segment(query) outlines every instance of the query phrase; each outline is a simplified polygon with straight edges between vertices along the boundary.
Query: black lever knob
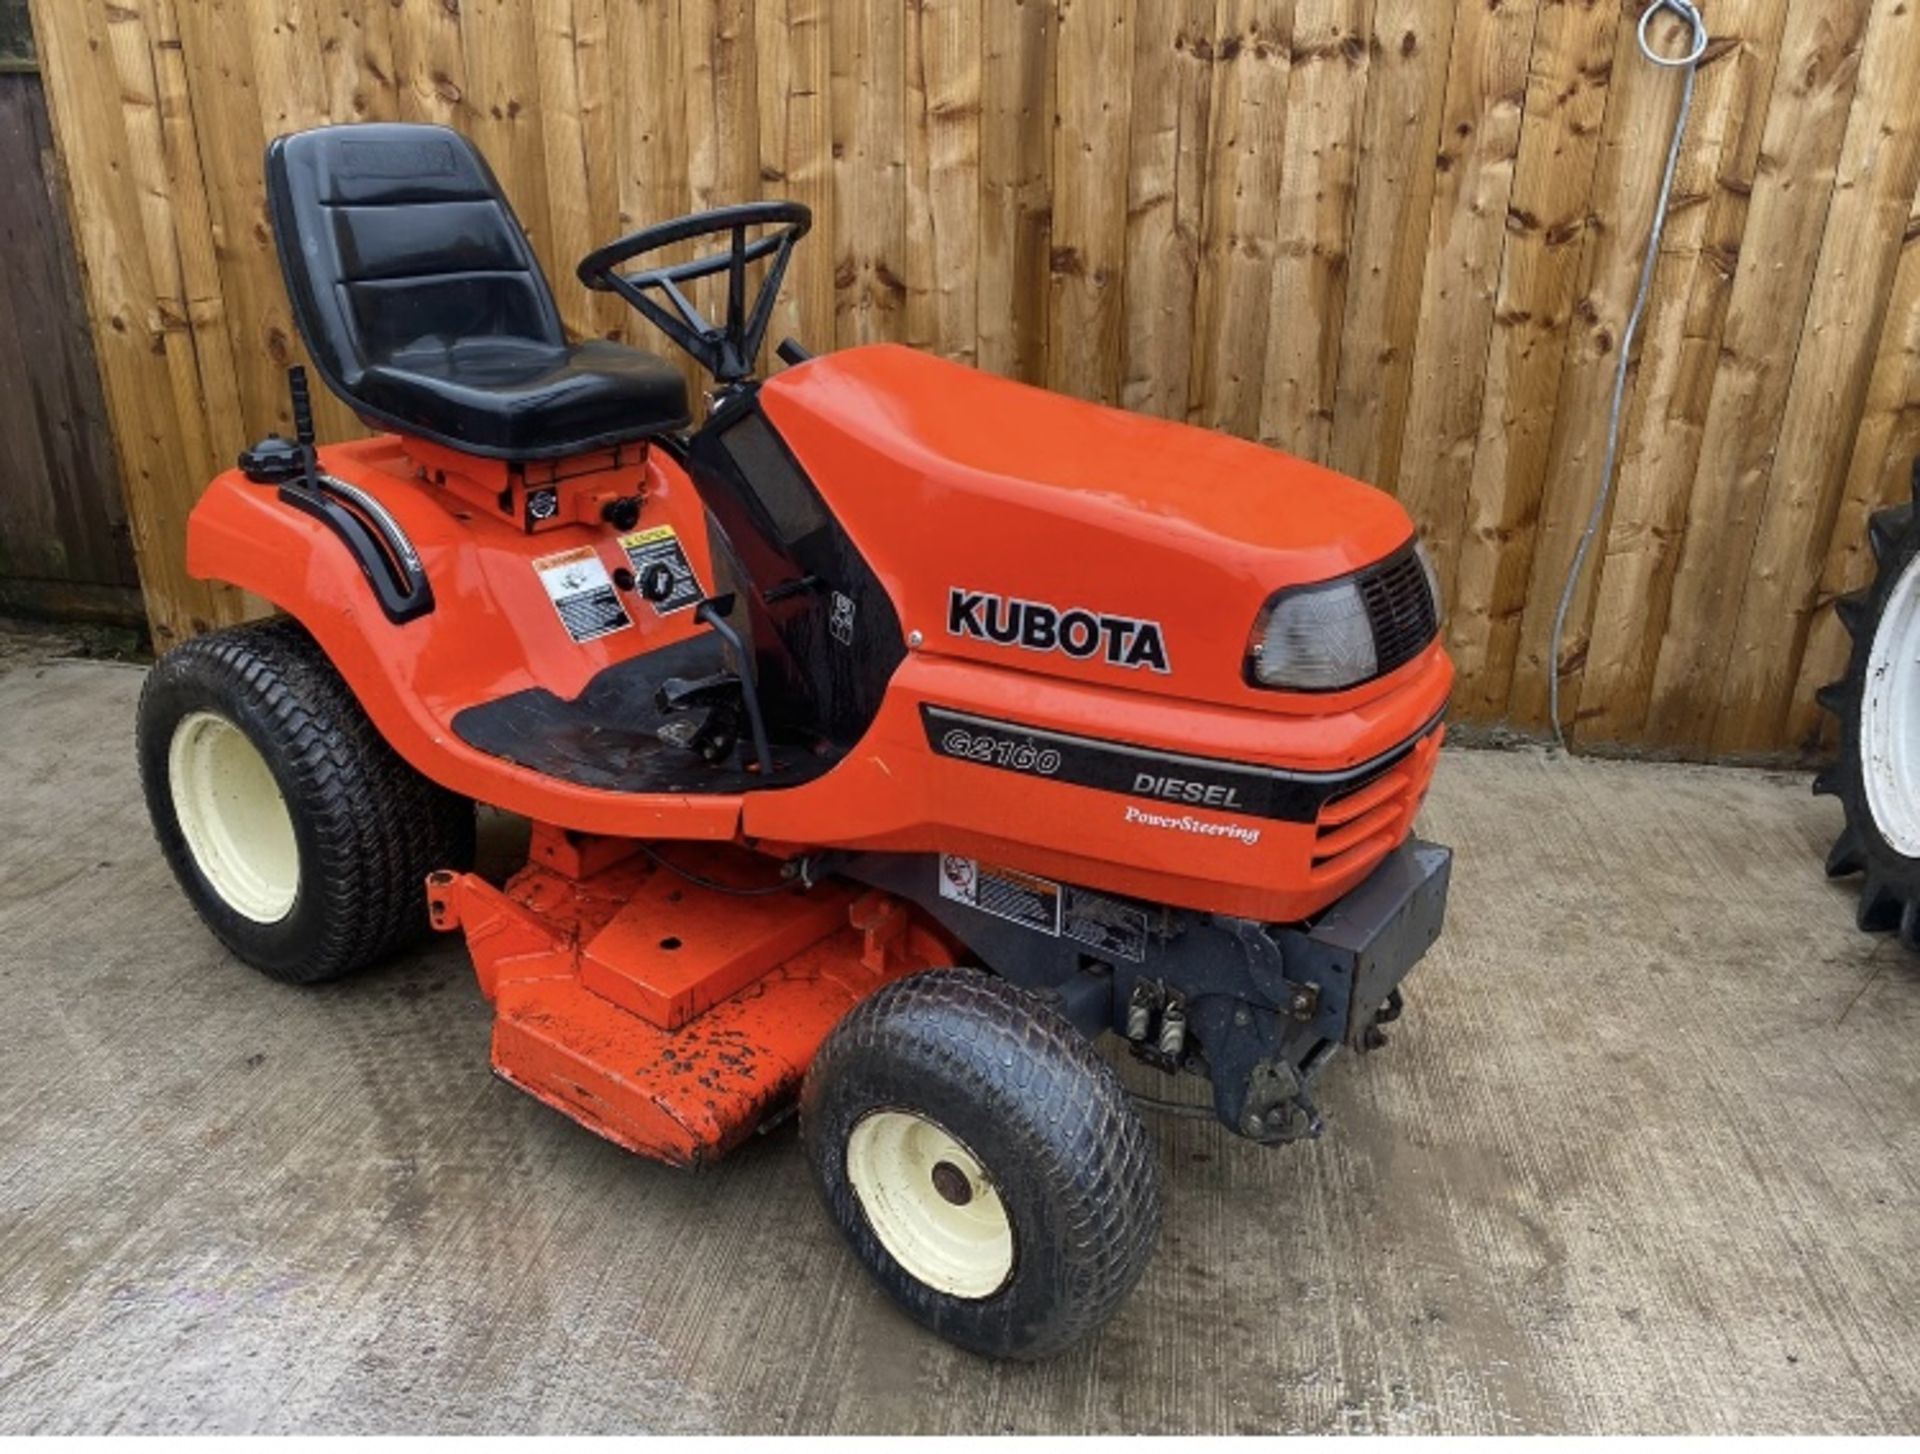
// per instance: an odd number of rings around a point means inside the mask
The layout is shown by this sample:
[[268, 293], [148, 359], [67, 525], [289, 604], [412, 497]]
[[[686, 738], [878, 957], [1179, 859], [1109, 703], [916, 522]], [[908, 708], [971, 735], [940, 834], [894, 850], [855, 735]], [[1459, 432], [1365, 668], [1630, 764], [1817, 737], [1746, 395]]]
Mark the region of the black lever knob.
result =
[[638, 496], [624, 496], [607, 502], [602, 509], [602, 518], [615, 529], [621, 531], [631, 530], [638, 522], [641, 512], [641, 502]]
[[644, 599], [656, 604], [664, 602], [673, 595], [676, 585], [676, 576], [670, 567], [663, 562], [656, 561], [646, 566], [639, 575], [639, 590]]

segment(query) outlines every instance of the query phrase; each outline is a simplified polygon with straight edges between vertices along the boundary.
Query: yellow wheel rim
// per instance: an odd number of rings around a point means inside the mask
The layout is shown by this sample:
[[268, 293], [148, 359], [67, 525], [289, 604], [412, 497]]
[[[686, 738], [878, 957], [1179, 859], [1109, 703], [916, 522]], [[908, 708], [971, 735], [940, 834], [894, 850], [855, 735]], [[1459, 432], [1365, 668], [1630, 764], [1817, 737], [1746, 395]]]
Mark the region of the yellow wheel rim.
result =
[[866, 1115], [852, 1128], [846, 1150], [847, 1176], [872, 1231], [896, 1262], [917, 1280], [938, 1291], [963, 1299], [982, 1299], [999, 1291], [1012, 1275], [1015, 1257], [1013, 1227], [1001, 1197], [982, 1164], [961, 1142], [933, 1120], [912, 1112], [882, 1109]]
[[169, 747], [169, 778], [174, 815], [197, 869], [219, 897], [238, 914], [259, 923], [277, 923], [292, 910], [299, 888], [299, 855], [289, 808], [266, 762], [251, 740], [229, 719], [207, 710], [187, 714], [176, 726]]

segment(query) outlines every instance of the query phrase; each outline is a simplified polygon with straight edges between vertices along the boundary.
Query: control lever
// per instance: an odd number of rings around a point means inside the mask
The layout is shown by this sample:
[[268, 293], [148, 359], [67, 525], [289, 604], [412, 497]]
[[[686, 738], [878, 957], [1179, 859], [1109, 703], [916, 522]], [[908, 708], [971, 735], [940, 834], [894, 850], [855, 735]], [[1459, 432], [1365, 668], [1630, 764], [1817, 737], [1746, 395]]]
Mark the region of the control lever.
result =
[[773, 764], [765, 723], [746, 650], [738, 633], [725, 619], [732, 611], [736, 597], [732, 592], [703, 599], [695, 610], [694, 619], [713, 628], [733, 650], [742, 668], [737, 678], [748, 716], [757, 762], [763, 777], [772, 778]]

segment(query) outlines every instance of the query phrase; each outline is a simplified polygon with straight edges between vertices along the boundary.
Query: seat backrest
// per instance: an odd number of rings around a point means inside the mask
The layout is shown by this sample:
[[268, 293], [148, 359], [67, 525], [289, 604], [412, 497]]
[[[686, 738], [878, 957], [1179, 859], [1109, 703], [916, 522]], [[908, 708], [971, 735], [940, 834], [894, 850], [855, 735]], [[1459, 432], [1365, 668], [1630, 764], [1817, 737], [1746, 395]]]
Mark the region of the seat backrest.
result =
[[551, 291], [521, 228], [483, 156], [465, 137], [445, 127], [375, 122], [325, 127], [276, 139], [268, 148], [265, 175], [275, 234], [296, 324], [329, 386], [351, 398], [364, 371], [413, 346], [485, 337], [563, 348], [566, 340]]

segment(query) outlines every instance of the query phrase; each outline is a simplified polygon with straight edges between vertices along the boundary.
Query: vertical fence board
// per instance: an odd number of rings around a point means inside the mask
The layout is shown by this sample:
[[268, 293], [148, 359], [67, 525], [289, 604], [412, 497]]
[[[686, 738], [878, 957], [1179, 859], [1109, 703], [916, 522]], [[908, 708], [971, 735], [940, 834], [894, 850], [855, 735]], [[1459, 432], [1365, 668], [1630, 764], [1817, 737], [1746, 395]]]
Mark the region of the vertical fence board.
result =
[[897, 0], [839, 0], [831, 9], [833, 148], [835, 160], [835, 274], [838, 341], [842, 346], [897, 339], [903, 328], [905, 252], [905, 161], [904, 14]]
[[1251, 437], [1259, 432], [1278, 221], [1277, 207], [1288, 126], [1288, 82], [1291, 63], [1293, 0], [1219, 0], [1213, 41], [1214, 85], [1210, 106], [1209, 167], [1202, 217], [1201, 251], [1193, 333], [1194, 360], [1190, 382], [1188, 416], [1196, 422]]
[[793, 336], [809, 347], [824, 348], [834, 335], [832, 139], [829, 116], [831, 76], [827, 0], [759, 0], [754, 14], [761, 184], [770, 194], [803, 203], [813, 211], [813, 232], [798, 248], [790, 264], [789, 281], [776, 307], [770, 337], [773, 343]]
[[977, 356], [978, 314], [976, 257], [979, 231], [981, 0], [914, 0], [908, 5], [905, 66], [908, 151], [905, 224], [906, 278], [904, 341], [965, 363]]
[[1739, 603], [1741, 575], [1754, 547], [1765, 487], [1781, 424], [1854, 91], [1868, 10], [1852, 0], [1797, 0], [1789, 6], [1778, 72], [1725, 330], [1669, 613], [1653, 683], [1647, 723], [1662, 741], [1697, 752], [1707, 746]]
[[1268, 288], [1269, 302], [1258, 436], [1264, 441], [1321, 463], [1329, 461], [1347, 289], [1348, 248], [1360, 119], [1364, 107], [1373, 0], [1297, 0], [1294, 13], [1277, 220], [1277, 246]]
[[1780, 739], [1815, 598], [1814, 594], [1848, 470], [1847, 446], [1861, 415], [1920, 165], [1920, 16], [1906, 0], [1876, 0], [1862, 44], [1862, 61], [1802, 337], [1789, 389], [1754, 550], [1746, 564], [1740, 612], [1724, 677], [1711, 746], [1717, 753], [1740, 754], [1764, 749]]
[[1358, 174], [1348, 248], [1348, 294], [1343, 315], [1331, 445], [1333, 466], [1392, 490], [1396, 485], [1421, 305], [1423, 266], [1436, 176], [1435, 160], [1457, 7], [1423, 0], [1376, 0], [1369, 50], [1368, 83], [1358, 148]]
[[1564, 353], [1576, 297], [1578, 268], [1615, 51], [1618, 11], [1610, 6], [1547, 6], [1536, 35], [1507, 222], [1507, 240], [1493, 320], [1478, 435], [1450, 597], [1449, 644], [1465, 684], [1460, 693], [1471, 715], [1498, 714], [1510, 688], [1520, 621], [1528, 600], [1532, 537], [1545, 487]]
[[1125, 351], [1120, 403], [1126, 408], [1167, 418], [1185, 418], [1193, 347], [1192, 328], [1210, 105], [1214, 0], [1165, 0], [1136, 14], [1130, 115], [1128, 215], [1124, 281]]
[[1101, 402], [1118, 402], [1124, 347], [1122, 271], [1125, 257], [1129, 122], [1132, 66], [1132, 0], [1058, 0], [1056, 101], [1052, 169], [1053, 180], [1047, 381], [1053, 387]]
[[1452, 583], [1477, 441], [1495, 300], [1508, 230], [1507, 218], [1538, 7], [1528, 3], [1463, 7], [1456, 25], [1441, 130], [1420, 320], [1397, 492], [1428, 537], [1442, 583]]
[[980, 227], [977, 251], [978, 364], [1008, 376], [1039, 384], [1046, 379], [1052, 227], [1052, 167], [1055, 91], [1054, 45], [1057, 32], [1051, 0], [983, 0], [981, 138], [979, 191]]
[[[1697, 465], [1762, 137], [1762, 105], [1772, 88], [1787, 0], [1726, 0], [1714, 12], [1718, 37], [1703, 60], [1689, 132], [1675, 184], [1676, 199], [1641, 336], [1640, 361], [1623, 438], [1621, 463], [1608, 532], [1596, 543], [1589, 643], [1584, 668], [1577, 671], [1580, 738], [1600, 743], [1631, 743], [1641, 734], [1684, 532], [1688, 495]], [[1530, 604], [1512, 710], [1516, 720], [1545, 722], [1545, 656], [1550, 617]], [[1545, 569], [1536, 569], [1535, 598], [1560, 587]], [[1569, 545], [1546, 554], [1564, 573]]]

